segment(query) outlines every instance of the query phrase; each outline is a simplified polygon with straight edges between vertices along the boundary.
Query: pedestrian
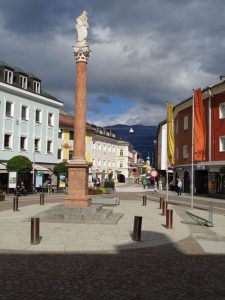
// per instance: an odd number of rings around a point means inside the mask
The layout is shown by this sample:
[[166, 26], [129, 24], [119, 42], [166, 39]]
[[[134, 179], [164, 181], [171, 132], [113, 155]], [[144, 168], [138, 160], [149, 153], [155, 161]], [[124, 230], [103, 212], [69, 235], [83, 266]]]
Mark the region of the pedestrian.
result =
[[181, 196], [182, 182], [180, 178], [178, 178], [177, 188], [177, 192], [178, 196], [180, 195]]
[[145, 189], [147, 184], [147, 180], [148, 179], [144, 178], [142, 184], [143, 182], [143, 188]]
[[49, 175], [47, 179], [48, 189], [48, 193], [49, 195], [52, 191], [52, 179], [50, 175]]

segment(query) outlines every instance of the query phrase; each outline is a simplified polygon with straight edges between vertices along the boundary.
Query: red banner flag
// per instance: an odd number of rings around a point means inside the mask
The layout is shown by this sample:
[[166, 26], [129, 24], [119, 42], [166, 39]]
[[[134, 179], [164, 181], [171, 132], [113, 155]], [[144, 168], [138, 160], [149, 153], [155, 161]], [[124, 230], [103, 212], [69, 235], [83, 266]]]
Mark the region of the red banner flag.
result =
[[194, 91], [194, 161], [205, 161], [206, 159], [206, 138], [205, 121], [205, 117], [204, 110], [202, 93], [200, 88], [199, 88]]

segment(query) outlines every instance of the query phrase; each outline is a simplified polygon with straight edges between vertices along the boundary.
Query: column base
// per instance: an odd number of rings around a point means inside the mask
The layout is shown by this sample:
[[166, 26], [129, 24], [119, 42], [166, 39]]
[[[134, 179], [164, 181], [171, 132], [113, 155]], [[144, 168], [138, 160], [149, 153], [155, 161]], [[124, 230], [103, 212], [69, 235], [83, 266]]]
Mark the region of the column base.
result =
[[67, 207], [87, 207], [91, 205], [91, 198], [87, 197], [82, 198], [70, 196], [66, 196], [64, 199], [64, 206]]
[[88, 195], [88, 167], [89, 167], [86, 161], [81, 159], [78, 159], [71, 161], [67, 164], [68, 168], [68, 194], [64, 199], [64, 206], [69, 207], [87, 207], [91, 205], [91, 199]]

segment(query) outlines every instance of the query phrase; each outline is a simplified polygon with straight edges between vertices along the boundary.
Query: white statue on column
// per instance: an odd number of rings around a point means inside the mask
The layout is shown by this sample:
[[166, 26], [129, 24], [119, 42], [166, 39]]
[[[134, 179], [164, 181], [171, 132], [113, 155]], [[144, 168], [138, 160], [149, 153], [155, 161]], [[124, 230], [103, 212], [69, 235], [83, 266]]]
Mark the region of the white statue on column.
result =
[[87, 61], [88, 58], [90, 54], [90, 50], [88, 45], [87, 42], [88, 28], [89, 30], [88, 19], [88, 14], [86, 10], [84, 10], [80, 16], [76, 18], [76, 22], [75, 27], [77, 31], [78, 40], [74, 47], [73, 48], [74, 55], [75, 55], [78, 61]]
[[87, 40], [86, 42], [88, 31], [88, 27], [89, 29], [88, 22], [88, 14], [86, 10], [84, 10], [80, 16], [76, 19], [76, 24], [75, 26], [77, 31], [78, 37], [78, 41], [79, 45], [83, 45], [83, 43], [86, 47], [87, 43]]

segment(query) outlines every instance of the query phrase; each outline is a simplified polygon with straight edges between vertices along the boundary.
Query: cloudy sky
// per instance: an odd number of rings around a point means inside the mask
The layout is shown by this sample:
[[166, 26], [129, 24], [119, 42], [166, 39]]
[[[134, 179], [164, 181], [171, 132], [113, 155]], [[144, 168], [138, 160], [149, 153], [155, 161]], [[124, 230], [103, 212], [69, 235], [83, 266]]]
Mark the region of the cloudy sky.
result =
[[40, 0], [0, 0], [0, 59], [11, 65], [19, 67], [38, 76], [42, 79], [42, 87], [51, 94], [64, 102], [64, 109], [73, 115], [74, 107], [75, 83], [75, 61], [72, 51], [72, 47], [76, 42], [75, 18], [86, 8], [89, 13], [89, 29], [88, 42], [92, 52], [88, 65], [87, 121], [100, 126], [111, 125], [120, 123], [131, 125], [135, 124], [156, 125], [166, 117], [166, 102], [171, 99], [175, 104], [191, 96], [192, 89], [198, 87], [205, 87], [218, 81], [220, 75], [225, 74], [225, 4], [224, 0], [100, 0], [56, 0], [52, 1]]

